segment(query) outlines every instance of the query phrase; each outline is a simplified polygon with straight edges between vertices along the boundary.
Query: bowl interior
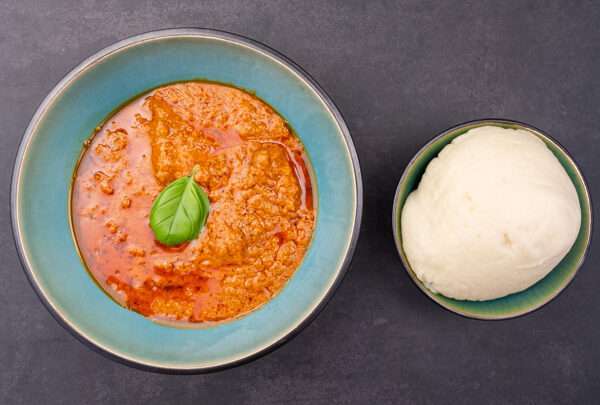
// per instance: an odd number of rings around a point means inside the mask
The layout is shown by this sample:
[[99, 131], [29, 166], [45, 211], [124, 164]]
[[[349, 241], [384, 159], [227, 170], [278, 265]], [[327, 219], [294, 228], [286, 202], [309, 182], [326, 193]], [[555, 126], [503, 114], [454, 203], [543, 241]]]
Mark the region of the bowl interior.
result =
[[[42, 104], [25, 135], [13, 177], [13, 222], [18, 246], [30, 279], [49, 307], [81, 337], [107, 352], [134, 363], [159, 369], [200, 371], [235, 363], [265, 350], [290, 335], [319, 307], [339, 280], [353, 248], [360, 216], [360, 178], [354, 151], [346, 127], [335, 108], [313, 83], [281, 57], [261, 46], [228, 34], [202, 30], [168, 30], [137, 36], [105, 49], [78, 67], [61, 82]], [[77, 253], [69, 223], [68, 200], [72, 175], [84, 141], [99, 123], [124, 102], [154, 87], [171, 82], [193, 79], [205, 79], [228, 83], [252, 91], [269, 103], [288, 120], [303, 142], [312, 163], [316, 183], [318, 213], [313, 242], [301, 266], [281, 293], [263, 307], [241, 319], [206, 329], [178, 329], [159, 325], [116, 304], [99, 289], [86, 271]]]
[[[504, 319], [526, 314], [544, 305], [560, 293], [571, 281], [584, 260], [590, 242], [591, 232], [591, 205], [589, 193], [583, 177], [574, 162], [563, 148], [552, 139], [538, 130], [524, 124], [502, 120], [482, 120], [461, 125], [445, 132], [423, 147], [408, 165], [399, 183], [395, 199], [393, 217], [394, 235], [397, 247], [404, 265], [414, 282], [430, 297], [445, 308], [462, 315], [480, 319]], [[408, 195], [417, 187], [429, 162], [438, 155], [441, 150], [454, 139], [470, 129], [486, 125], [493, 125], [505, 128], [525, 129], [542, 139], [564, 167], [575, 187], [580, 201], [582, 216], [581, 227], [575, 243], [565, 258], [544, 278], [526, 290], [497, 299], [485, 301], [469, 301], [452, 299], [428, 290], [412, 271], [402, 247], [401, 231], [401, 212]]]

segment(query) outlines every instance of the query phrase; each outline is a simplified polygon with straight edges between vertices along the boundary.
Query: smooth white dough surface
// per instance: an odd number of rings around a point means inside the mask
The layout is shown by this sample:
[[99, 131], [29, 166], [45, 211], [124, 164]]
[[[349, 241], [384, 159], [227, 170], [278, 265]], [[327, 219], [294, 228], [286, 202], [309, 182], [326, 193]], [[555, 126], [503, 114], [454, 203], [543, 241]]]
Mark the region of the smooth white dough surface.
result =
[[527, 289], [548, 274], [566, 255], [576, 240], [581, 222], [581, 211], [577, 194], [574, 186], [560, 162], [540, 139], [528, 131], [486, 126], [473, 129], [453, 140], [429, 163], [417, 189], [410, 194], [404, 206], [401, 216], [402, 245], [411, 267], [418, 277], [430, 290], [455, 299], [476, 300], [490, 300]]

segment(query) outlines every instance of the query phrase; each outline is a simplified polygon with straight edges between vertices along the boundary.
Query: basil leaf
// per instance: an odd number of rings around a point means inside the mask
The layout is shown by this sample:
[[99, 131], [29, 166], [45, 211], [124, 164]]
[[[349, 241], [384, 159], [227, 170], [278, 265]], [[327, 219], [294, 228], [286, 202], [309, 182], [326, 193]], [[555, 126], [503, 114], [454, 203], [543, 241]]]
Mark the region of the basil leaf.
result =
[[194, 181], [194, 176], [198, 169], [197, 165], [189, 176], [185, 176], [174, 181], [164, 188], [153, 203], [150, 215], [150, 225], [158, 241], [168, 246], [174, 246], [195, 239], [206, 222], [210, 207], [208, 197], [201, 187]]

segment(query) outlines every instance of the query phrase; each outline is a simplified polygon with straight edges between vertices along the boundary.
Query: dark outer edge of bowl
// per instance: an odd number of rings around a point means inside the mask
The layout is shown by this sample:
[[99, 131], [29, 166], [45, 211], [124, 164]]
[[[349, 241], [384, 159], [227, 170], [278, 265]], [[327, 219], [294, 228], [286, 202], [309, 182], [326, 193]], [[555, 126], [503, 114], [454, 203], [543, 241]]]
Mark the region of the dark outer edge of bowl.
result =
[[[363, 191], [362, 176], [359, 161], [349, 129], [339, 109], [322, 87], [304, 69], [280, 52], [256, 40], [234, 33], [222, 30], [203, 28], [184, 27], [149, 31], [134, 35], [107, 46], [86, 59], [71, 70], [57, 83], [39, 105], [25, 131], [15, 156], [10, 193], [11, 229], [21, 266], [39, 299], [58, 323], [80, 341], [93, 350], [122, 364], [143, 370], [168, 374], [199, 374], [219, 371], [242, 365], [259, 358], [282, 346], [296, 336], [318, 316], [331, 299], [344, 278], [353, 259], [361, 227], [363, 204]], [[354, 223], [345, 258], [341, 264], [337, 275], [329, 289], [314, 309], [294, 328], [282, 337], [263, 348], [242, 358], [214, 366], [193, 368], [162, 367], [126, 358], [100, 346], [90, 338], [81, 334], [69, 325], [47, 300], [44, 294], [33, 278], [32, 270], [28, 266], [17, 218], [17, 192], [22, 163], [34, 131], [48, 107], [55, 99], [81, 72], [97, 63], [102, 59], [125, 48], [145, 42], [186, 35], [213, 38], [230, 41], [263, 53], [283, 65], [294, 73], [312, 89], [325, 105], [333, 116], [342, 134], [351, 159], [355, 179], [356, 199]]]
[[[414, 155], [406, 166], [397, 186], [394, 197], [392, 213], [392, 226], [395, 245], [403, 266], [412, 281], [425, 296], [448, 312], [468, 319], [480, 321], [504, 321], [519, 318], [537, 311], [556, 299], [572, 283], [588, 256], [592, 242], [594, 223], [593, 206], [591, 192], [586, 179], [577, 162], [562, 144], [546, 132], [532, 125], [520, 121], [502, 118], [486, 118], [467, 121], [448, 128], [436, 135], [423, 145]], [[504, 316], [495, 316], [487, 317], [456, 310], [437, 300], [433, 293], [426, 288], [416, 277], [406, 258], [401, 245], [399, 224], [398, 220], [401, 215], [398, 198], [401, 186], [405, 180], [409, 170], [420, 155], [433, 143], [449, 133], [474, 124], [483, 124], [486, 123], [496, 123], [522, 126], [540, 134], [560, 149], [571, 162], [582, 181], [589, 205], [589, 236], [587, 240], [586, 247], [572, 275], [565, 285], [538, 305], [533, 307]]]

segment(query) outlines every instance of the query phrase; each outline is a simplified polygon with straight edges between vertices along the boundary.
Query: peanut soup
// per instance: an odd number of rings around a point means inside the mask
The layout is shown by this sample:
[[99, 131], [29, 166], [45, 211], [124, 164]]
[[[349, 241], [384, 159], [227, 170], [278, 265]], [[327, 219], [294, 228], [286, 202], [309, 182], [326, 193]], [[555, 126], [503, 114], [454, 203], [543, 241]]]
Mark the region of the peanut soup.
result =
[[[229, 320], [254, 310], [278, 293], [297, 269], [309, 246], [315, 223], [315, 210], [308, 161], [303, 146], [282, 117], [260, 99], [242, 90], [221, 84], [195, 81], [164, 86], [139, 97], [116, 112], [86, 144], [74, 178], [71, 205], [74, 234], [82, 257], [95, 280], [111, 297], [124, 306], [152, 319], [173, 322], [208, 323]], [[170, 248], [156, 241], [149, 223], [149, 215], [154, 199], [172, 181], [189, 174], [197, 166], [195, 180], [207, 194], [210, 202], [210, 212], [205, 226], [196, 239]]]

